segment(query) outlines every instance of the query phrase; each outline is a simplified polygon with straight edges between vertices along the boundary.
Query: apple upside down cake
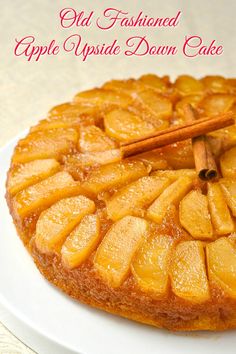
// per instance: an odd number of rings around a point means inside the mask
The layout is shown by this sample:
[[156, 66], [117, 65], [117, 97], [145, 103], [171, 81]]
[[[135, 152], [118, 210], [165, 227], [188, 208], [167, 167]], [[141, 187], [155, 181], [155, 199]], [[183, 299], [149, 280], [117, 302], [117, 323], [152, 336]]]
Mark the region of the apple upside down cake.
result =
[[71, 102], [59, 105], [50, 110], [47, 117], [31, 128], [26, 137], [20, 140], [15, 148], [8, 174], [6, 198], [17, 231], [40, 271], [47, 279], [73, 298], [100, 309], [144, 323], [172, 330], [222, 330], [236, 327], [236, 125], [208, 132], [204, 138], [213, 155], [217, 177], [203, 180], [199, 177], [193, 153], [193, 139], [190, 138], [126, 157], [122, 153], [121, 147], [171, 129], [187, 124], [186, 106], [191, 105], [200, 120], [205, 117], [213, 117], [230, 112], [233, 116], [236, 111], [236, 80], [215, 76], [209, 76], [199, 79], [184, 75], [171, 82], [167, 76], [161, 78], [155, 75], [145, 75], [137, 79], [115, 80], [105, 83], [102, 87], [78, 93]]

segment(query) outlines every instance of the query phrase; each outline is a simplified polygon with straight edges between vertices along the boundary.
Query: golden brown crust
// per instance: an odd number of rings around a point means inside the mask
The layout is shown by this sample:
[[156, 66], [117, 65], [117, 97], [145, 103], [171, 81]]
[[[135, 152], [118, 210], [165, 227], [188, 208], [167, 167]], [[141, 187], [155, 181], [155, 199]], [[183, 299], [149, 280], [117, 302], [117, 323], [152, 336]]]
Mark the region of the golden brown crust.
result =
[[212, 300], [200, 305], [194, 305], [188, 302], [182, 300], [174, 295], [169, 287], [169, 293], [167, 298], [156, 300], [139, 290], [135, 284], [134, 279], [130, 276], [121, 287], [115, 290], [104, 283], [94, 270], [90, 259], [80, 267], [73, 270], [66, 269], [57, 255], [51, 256], [43, 254], [36, 248], [33, 240], [29, 250], [34, 258], [34, 260], [41, 273], [51, 282], [73, 298], [91, 306], [140, 322], [175, 331], [210, 330], [224, 330], [236, 327], [236, 302], [215, 289], [212, 289]]

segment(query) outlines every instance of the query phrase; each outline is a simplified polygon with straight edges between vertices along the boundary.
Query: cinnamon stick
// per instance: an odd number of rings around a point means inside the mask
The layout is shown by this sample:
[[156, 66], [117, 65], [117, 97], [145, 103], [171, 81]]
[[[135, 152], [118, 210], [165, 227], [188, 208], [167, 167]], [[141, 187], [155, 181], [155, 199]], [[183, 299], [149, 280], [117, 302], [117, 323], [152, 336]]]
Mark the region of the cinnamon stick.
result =
[[205, 122], [208, 120], [221, 118], [227, 116], [232, 116], [232, 112], [227, 112], [229, 113], [219, 115], [212, 117], [207, 117], [201, 118], [197, 120], [189, 120], [183, 125], [175, 125], [171, 127], [164, 130], [157, 131], [154, 133], [153, 133], [146, 135], [141, 138], [129, 140], [128, 142], [123, 142], [119, 145], [122, 146], [124, 146], [132, 144], [136, 142], [139, 142], [153, 137], [157, 137], [162, 135], [166, 135], [167, 133], [171, 133], [178, 130], [183, 128], [184, 127], [192, 127], [193, 125], [197, 125], [200, 123]]
[[[204, 181], [216, 178], [218, 177], [218, 171], [216, 163], [212, 152], [209, 144], [205, 135], [200, 135], [192, 138], [192, 145], [196, 171], [200, 179], [204, 180]], [[198, 116], [197, 112], [191, 105], [187, 104], [184, 108], [184, 110], [187, 121], [194, 121], [198, 120]]]
[[195, 121], [189, 122], [185, 125], [181, 126], [176, 126], [159, 132], [154, 136], [131, 142], [121, 145], [120, 149], [122, 153], [123, 157], [127, 157], [158, 148], [174, 143], [199, 136], [224, 127], [234, 124], [233, 113], [229, 112], [212, 118], [206, 118]]

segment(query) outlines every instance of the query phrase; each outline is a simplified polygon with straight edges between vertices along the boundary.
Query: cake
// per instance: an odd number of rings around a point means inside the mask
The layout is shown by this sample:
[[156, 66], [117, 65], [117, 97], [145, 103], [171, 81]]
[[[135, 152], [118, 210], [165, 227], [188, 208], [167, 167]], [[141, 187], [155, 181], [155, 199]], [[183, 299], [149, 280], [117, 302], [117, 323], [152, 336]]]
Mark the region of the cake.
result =
[[189, 139], [124, 158], [121, 153], [121, 146], [172, 127], [184, 125], [186, 121], [185, 107], [190, 104], [201, 117], [213, 117], [230, 111], [236, 113], [236, 79], [227, 79], [220, 76], [207, 76], [199, 80], [183, 74], [172, 83], [168, 76], [161, 77], [149, 74], [136, 79], [108, 81], [102, 87], [78, 93], [71, 102], [59, 105], [50, 110], [47, 117], [31, 128], [27, 136], [18, 142], [13, 154], [6, 184], [6, 199], [18, 234], [33, 258], [36, 265], [45, 278], [73, 298], [88, 305], [140, 322], [171, 330], [224, 330], [236, 327], [236, 129], [235, 125], [208, 133], [205, 137], [212, 151], [219, 173], [219, 177], [205, 182], [200, 179], [195, 168], [192, 140]]

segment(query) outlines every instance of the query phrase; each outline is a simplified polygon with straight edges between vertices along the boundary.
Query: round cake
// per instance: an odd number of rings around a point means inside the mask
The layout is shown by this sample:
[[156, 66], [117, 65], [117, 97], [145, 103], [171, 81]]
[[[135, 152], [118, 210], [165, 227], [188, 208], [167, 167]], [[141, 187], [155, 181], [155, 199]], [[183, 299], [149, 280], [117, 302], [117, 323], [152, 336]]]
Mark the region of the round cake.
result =
[[236, 125], [213, 131], [204, 136], [216, 162], [219, 177], [205, 181], [200, 179], [195, 166], [192, 138], [124, 158], [121, 147], [133, 141], [152, 136], [171, 127], [177, 127], [187, 124], [186, 106], [190, 105], [197, 113], [199, 118], [212, 117], [229, 112], [236, 113], [236, 79], [227, 79], [220, 76], [209, 76], [199, 79], [184, 75], [171, 82], [168, 76], [160, 77], [149, 74], [136, 79], [108, 81], [102, 87], [78, 93], [71, 102], [59, 105], [50, 110], [47, 117], [31, 128], [27, 136], [19, 141], [15, 148], [8, 174], [6, 198], [17, 231], [43, 276], [74, 299], [100, 309], [140, 322], [172, 330], [223, 330], [236, 327]]

